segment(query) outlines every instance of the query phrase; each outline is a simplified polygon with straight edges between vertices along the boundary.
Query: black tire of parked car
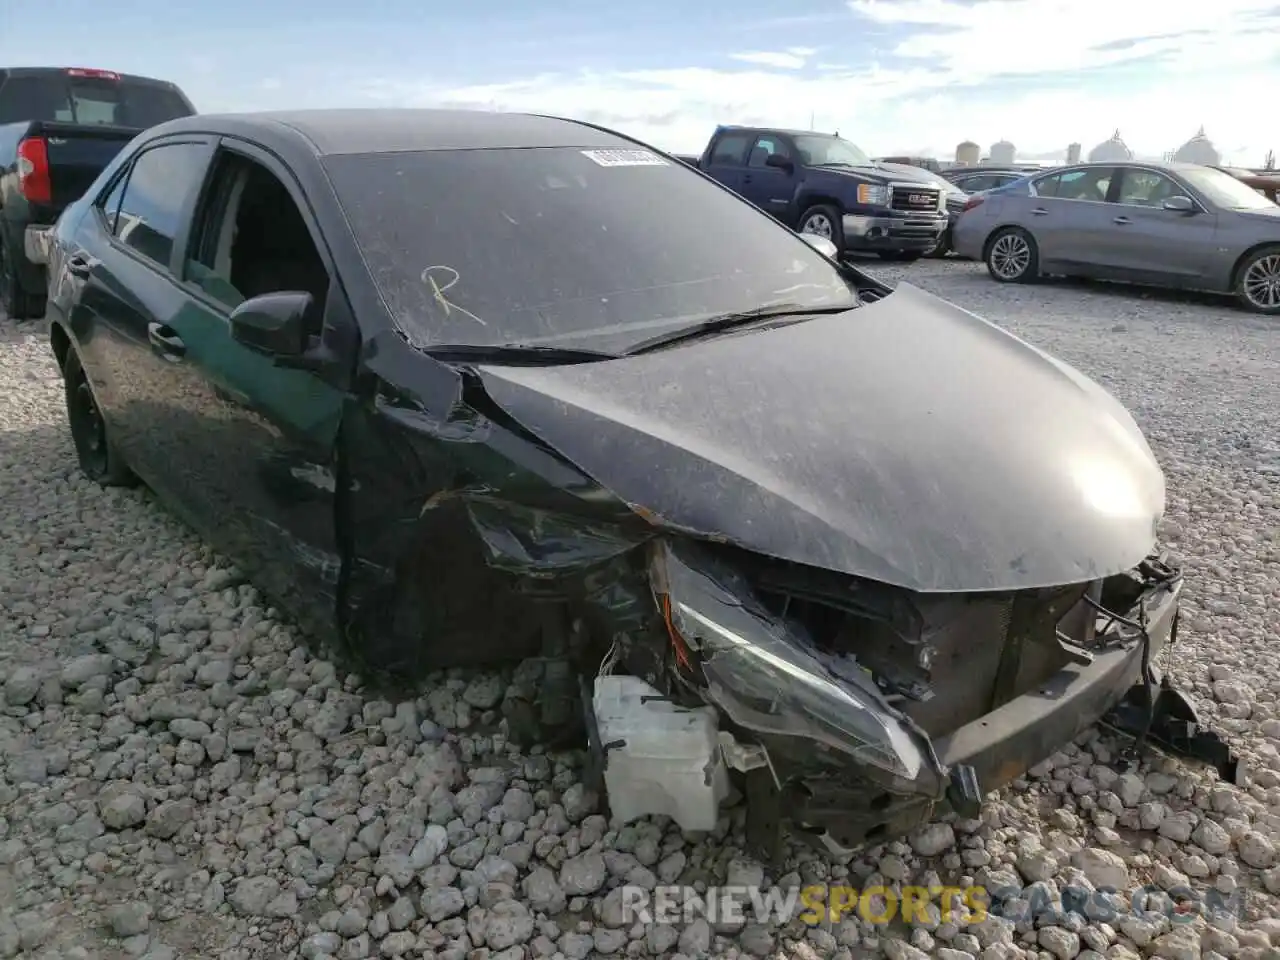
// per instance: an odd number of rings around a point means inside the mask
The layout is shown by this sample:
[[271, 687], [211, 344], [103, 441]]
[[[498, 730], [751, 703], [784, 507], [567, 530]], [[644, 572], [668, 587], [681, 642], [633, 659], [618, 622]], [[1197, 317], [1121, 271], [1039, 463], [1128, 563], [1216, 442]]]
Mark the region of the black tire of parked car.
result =
[[[842, 216], [839, 210], [830, 205], [818, 204], [809, 208], [804, 212], [799, 221], [799, 232], [811, 232], [828, 238], [837, 248], [838, 256], [843, 256], [845, 252], [845, 242], [842, 225]], [[811, 224], [821, 223], [825, 219], [826, 229], [830, 232], [824, 232], [820, 229], [806, 230]]]
[[989, 273], [998, 283], [1033, 283], [1039, 278], [1039, 266], [1038, 247], [1033, 237], [1025, 230], [1019, 227], [1005, 227], [995, 232], [988, 240], [984, 252], [984, 257]]
[[9, 242], [0, 236], [0, 311], [11, 320], [27, 319], [34, 306], [30, 298], [22, 288], [17, 272], [16, 260], [11, 251]]
[[894, 262], [913, 262], [921, 258], [925, 255], [925, 251], [877, 251], [877, 255], [884, 260]]
[[1236, 272], [1234, 291], [1237, 298], [1244, 307], [1252, 312], [1273, 316], [1280, 315], [1280, 245], [1273, 244], [1254, 251], [1241, 262]]
[[69, 424], [80, 467], [87, 477], [105, 487], [135, 485], [138, 480], [119, 455], [111, 442], [107, 427], [77, 353], [73, 346], [67, 354], [63, 374]]

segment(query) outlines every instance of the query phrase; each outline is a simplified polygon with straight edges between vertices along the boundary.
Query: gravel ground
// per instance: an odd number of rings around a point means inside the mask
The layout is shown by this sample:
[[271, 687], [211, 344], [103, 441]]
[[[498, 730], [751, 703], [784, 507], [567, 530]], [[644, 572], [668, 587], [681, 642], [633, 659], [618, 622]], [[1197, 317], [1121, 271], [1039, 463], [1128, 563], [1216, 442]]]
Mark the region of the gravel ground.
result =
[[[840, 862], [795, 849], [778, 886], [807, 882], [1033, 884], [1026, 897], [1044, 909], [1019, 921], [941, 922], [937, 911], [889, 934], [853, 916], [825, 929], [730, 922], [627, 926], [610, 891], [621, 883], [755, 881], [762, 872], [741, 854], [740, 811], [730, 811], [714, 836], [686, 836], [662, 821], [612, 829], [580, 786], [576, 756], [520, 755], [505, 743], [493, 713], [508, 677], [452, 674], [415, 702], [393, 704], [362, 696], [357, 683], [295, 646], [295, 631], [144, 491], [104, 491], [80, 479], [67, 432], [58, 376], [41, 330], [0, 321], [0, 757], [0, 957], [117, 958], [441, 957], [462, 960], [606, 956], [733, 956], [942, 958], [1280, 957], [1280, 727], [1280, 499], [1280, 327], [1216, 302], [1078, 286], [997, 287], [976, 264], [928, 262], [874, 271], [915, 282], [1014, 330], [1101, 380], [1137, 414], [1169, 475], [1167, 546], [1187, 564], [1189, 622], [1172, 670], [1250, 761], [1246, 785], [1219, 784], [1211, 772], [1165, 759], [1126, 774], [1114, 763], [1122, 744], [1093, 732], [987, 803], [979, 820], [939, 825]], [[1145, 885], [1248, 892], [1245, 917], [1170, 923], [1156, 896], [1152, 911], [1103, 922], [1049, 908], [1064, 887]]]

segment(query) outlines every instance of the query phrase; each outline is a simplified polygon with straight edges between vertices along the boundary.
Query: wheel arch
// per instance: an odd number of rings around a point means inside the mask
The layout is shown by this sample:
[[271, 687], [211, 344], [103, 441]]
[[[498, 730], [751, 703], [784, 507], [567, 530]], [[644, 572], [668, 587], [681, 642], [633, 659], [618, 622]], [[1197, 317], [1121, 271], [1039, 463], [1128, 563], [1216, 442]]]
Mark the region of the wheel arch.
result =
[[797, 214], [798, 222], [811, 210], [816, 206], [830, 206], [843, 215], [844, 207], [840, 201], [826, 194], [814, 194], [801, 197], [798, 206]]
[[66, 361], [72, 347], [72, 340], [65, 328], [60, 322], [51, 323], [50, 337], [50, 344], [60, 372], [65, 372]]
[[1255, 244], [1244, 251], [1237, 259], [1232, 267], [1229, 278], [1228, 291], [1235, 291], [1241, 277], [1241, 272], [1246, 262], [1254, 255], [1268, 248], [1274, 248], [1280, 252], [1280, 241], [1266, 240]]
[[1011, 229], [1016, 229], [1026, 234], [1030, 240], [1038, 246], [1038, 242], [1030, 230], [1020, 224], [1011, 222], [1001, 224], [991, 229], [983, 243], [982, 252], [982, 260], [985, 262], [990, 252], [992, 246], [995, 240], [1001, 233]]

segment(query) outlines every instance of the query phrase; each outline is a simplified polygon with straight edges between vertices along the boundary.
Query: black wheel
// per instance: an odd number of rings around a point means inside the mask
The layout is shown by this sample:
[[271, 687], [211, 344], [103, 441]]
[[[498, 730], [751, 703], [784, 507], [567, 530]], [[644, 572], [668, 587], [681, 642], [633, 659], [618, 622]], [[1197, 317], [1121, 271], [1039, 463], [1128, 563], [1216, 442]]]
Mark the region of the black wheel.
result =
[[88, 478], [104, 486], [132, 486], [138, 481], [114, 450], [109, 438], [106, 424], [99, 409], [90, 384], [75, 349], [70, 348], [64, 370], [64, 381], [69, 424], [81, 469]]
[[25, 319], [29, 316], [32, 306], [30, 299], [22, 288], [17, 272], [17, 264], [8, 241], [0, 237], [0, 311], [13, 320]]
[[1018, 227], [1006, 227], [996, 232], [989, 240], [986, 248], [985, 259], [990, 274], [996, 281], [1004, 283], [1033, 283], [1039, 276], [1038, 248], [1030, 234]]
[[836, 208], [826, 205], [815, 205], [804, 212], [800, 220], [799, 233], [810, 233], [827, 238], [835, 245], [840, 256], [845, 253], [845, 248], [842, 225], [842, 216]]
[[877, 255], [883, 260], [894, 262], [913, 262], [924, 256], [924, 252], [916, 251], [878, 251]]
[[1250, 254], [1241, 264], [1236, 274], [1235, 294], [1243, 306], [1250, 311], [1266, 315], [1280, 315], [1280, 246], [1268, 246]]

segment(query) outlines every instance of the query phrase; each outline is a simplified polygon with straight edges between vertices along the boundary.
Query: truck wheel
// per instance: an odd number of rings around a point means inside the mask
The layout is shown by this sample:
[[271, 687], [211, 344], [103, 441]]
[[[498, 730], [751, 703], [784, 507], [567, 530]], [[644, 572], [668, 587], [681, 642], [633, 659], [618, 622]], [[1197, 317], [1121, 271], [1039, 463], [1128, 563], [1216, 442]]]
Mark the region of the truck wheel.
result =
[[1250, 311], [1267, 315], [1280, 315], [1280, 246], [1269, 246], [1254, 252], [1242, 262], [1236, 274], [1235, 293], [1242, 305]]
[[1007, 227], [998, 231], [988, 240], [984, 257], [990, 274], [996, 281], [1004, 283], [1033, 283], [1039, 276], [1038, 248], [1033, 238], [1027, 231], [1017, 227]]
[[917, 251], [878, 251], [877, 254], [883, 260], [894, 262], [913, 262], [921, 258], [925, 254]]
[[0, 311], [11, 320], [25, 319], [30, 311], [31, 305], [28, 297], [22, 288], [17, 272], [17, 265], [11, 253], [9, 242], [0, 237]]
[[841, 215], [837, 209], [828, 205], [815, 205], [804, 212], [800, 220], [799, 233], [810, 233], [827, 238], [836, 246], [839, 255], [843, 256], [845, 249]]

